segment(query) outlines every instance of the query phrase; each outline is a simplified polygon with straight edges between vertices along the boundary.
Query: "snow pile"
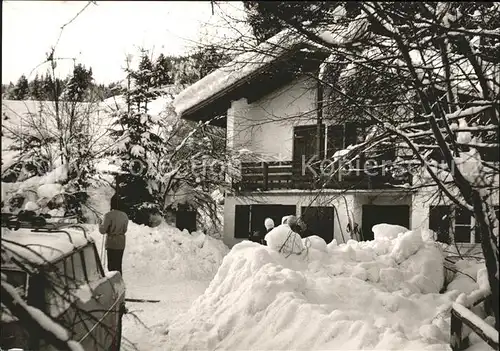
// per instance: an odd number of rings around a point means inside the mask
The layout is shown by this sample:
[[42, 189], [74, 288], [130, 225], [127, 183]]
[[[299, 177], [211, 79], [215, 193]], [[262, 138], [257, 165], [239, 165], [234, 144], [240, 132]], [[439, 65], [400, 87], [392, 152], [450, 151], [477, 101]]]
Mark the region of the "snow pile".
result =
[[484, 262], [480, 262], [468, 260], [460, 260], [454, 264], [455, 278], [448, 284], [447, 289], [449, 291], [458, 291], [461, 293], [458, 297], [457, 302], [465, 306], [469, 307], [475, 304], [480, 299], [489, 295], [491, 291], [488, 279], [486, 267]]
[[422, 239], [428, 235], [417, 231], [404, 231], [397, 234], [378, 235], [376, 240], [364, 242], [351, 241], [337, 246], [335, 242], [325, 245], [315, 238], [306, 238], [310, 243], [300, 255], [284, 255], [275, 250], [279, 242], [266, 246], [246, 241], [236, 245], [225, 258], [215, 277], [204, 294], [196, 300], [189, 311], [174, 321], [168, 328], [168, 341], [173, 349], [251, 349], [255, 350], [296, 349], [443, 349], [449, 346], [450, 308], [461, 293], [455, 289], [440, 295], [444, 282], [443, 253], [433, 241]]
[[378, 241], [383, 241], [381, 240], [387, 239], [389, 240], [397, 238], [398, 234], [403, 233], [408, 231], [408, 229], [402, 226], [383, 223], [375, 225], [372, 227], [372, 231], [374, 234], [374, 239]]
[[264, 238], [268, 246], [274, 250], [279, 252], [301, 254], [304, 248], [300, 235], [292, 231], [290, 227], [286, 224], [282, 224], [270, 231]]
[[[200, 279], [211, 279], [217, 271], [224, 257], [229, 250], [221, 241], [199, 232], [190, 233], [186, 231], [182, 231], [165, 223], [154, 228], [129, 222], [128, 230], [126, 234], [126, 246], [124, 258], [124, 275], [126, 282], [128, 277], [133, 276], [146, 281], [164, 281], [171, 278]], [[91, 225], [91, 234], [96, 240], [98, 248], [104, 237], [97, 231], [97, 226]]]

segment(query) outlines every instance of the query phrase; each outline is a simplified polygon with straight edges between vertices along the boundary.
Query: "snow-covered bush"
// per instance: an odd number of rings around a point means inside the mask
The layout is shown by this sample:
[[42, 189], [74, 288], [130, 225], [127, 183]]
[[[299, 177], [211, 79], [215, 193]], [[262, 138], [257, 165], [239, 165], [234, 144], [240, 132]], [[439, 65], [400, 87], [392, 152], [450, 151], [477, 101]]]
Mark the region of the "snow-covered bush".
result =
[[[83, 221], [82, 207], [88, 199], [87, 190], [95, 173], [93, 162], [96, 153], [101, 145], [100, 139], [107, 132], [100, 130], [99, 105], [97, 101], [89, 101], [83, 102], [83, 98], [88, 92], [92, 78], [91, 70], [87, 71], [83, 66], [77, 65], [68, 81], [67, 89], [55, 101], [2, 101], [5, 113], [11, 116], [2, 126], [5, 131], [2, 136], [2, 145], [5, 140], [8, 145], [2, 149], [2, 178], [2, 183], [15, 184], [9, 188], [18, 187], [17, 197], [31, 197], [26, 192], [38, 192], [37, 185], [56, 184], [61, 187], [56, 195], [62, 198], [62, 202], [54, 201], [46, 195], [41, 195], [38, 204], [42, 210], [48, 205], [60, 207], [68, 215], [76, 215]], [[54, 91], [61, 89], [59, 80], [51, 87]]]

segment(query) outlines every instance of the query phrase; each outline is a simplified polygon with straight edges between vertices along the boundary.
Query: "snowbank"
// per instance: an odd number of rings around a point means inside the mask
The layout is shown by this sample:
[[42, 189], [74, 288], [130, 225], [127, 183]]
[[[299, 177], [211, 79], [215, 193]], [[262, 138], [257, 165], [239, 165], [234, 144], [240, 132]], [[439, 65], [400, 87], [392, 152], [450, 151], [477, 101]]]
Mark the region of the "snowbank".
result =
[[280, 252], [300, 254], [304, 248], [303, 244], [302, 239], [299, 234], [292, 231], [290, 227], [286, 224], [282, 224], [270, 231], [264, 238], [268, 246], [274, 250]]
[[377, 240], [365, 242], [350, 241], [340, 245], [333, 243], [325, 246], [314, 239], [300, 255], [283, 255], [270, 247], [246, 241], [236, 245], [226, 257], [209, 287], [194, 303], [189, 311], [175, 320], [168, 328], [168, 340], [171, 350], [199, 349], [207, 350], [222, 349], [270, 350], [331, 349], [396, 349], [401, 350], [448, 349], [450, 321], [449, 311], [452, 303], [458, 299], [459, 292], [455, 290], [440, 294], [444, 283], [443, 252], [432, 240], [422, 240], [422, 233], [408, 231], [390, 240], [390, 235], [379, 235]]
[[[224, 257], [229, 250], [221, 241], [199, 232], [190, 233], [186, 231], [181, 231], [176, 228], [164, 223], [154, 228], [129, 222], [128, 230], [126, 236], [126, 246], [123, 264], [125, 281], [129, 282], [127, 278], [132, 276], [138, 279], [161, 282], [173, 278], [209, 280], [214, 276]], [[103, 237], [98, 231], [96, 225], [87, 225], [100, 249]]]

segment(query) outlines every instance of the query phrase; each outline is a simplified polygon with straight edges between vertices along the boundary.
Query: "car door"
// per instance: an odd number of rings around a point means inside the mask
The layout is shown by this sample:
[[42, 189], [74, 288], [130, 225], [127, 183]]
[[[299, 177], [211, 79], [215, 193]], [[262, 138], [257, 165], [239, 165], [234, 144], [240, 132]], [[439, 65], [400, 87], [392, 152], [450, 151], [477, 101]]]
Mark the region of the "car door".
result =
[[50, 275], [50, 280], [47, 286], [47, 310], [48, 314], [67, 329], [72, 339], [78, 341], [85, 350], [108, 350], [112, 343], [113, 337], [116, 332], [113, 319], [108, 312], [111, 310], [115, 299], [114, 294], [110, 287], [109, 279], [105, 277], [93, 244], [89, 244], [65, 257], [55, 264], [56, 271]]
[[[96, 349], [98, 343], [92, 338], [84, 338], [84, 336], [92, 332], [98, 320], [98, 309], [92, 298], [92, 288], [86, 279], [85, 272], [81, 255], [81, 251], [76, 251], [64, 257], [54, 264], [53, 270], [47, 276], [47, 282], [45, 287], [46, 293], [46, 313], [65, 328], [69, 333], [71, 339], [80, 341], [84, 349]], [[47, 345], [46, 349], [51, 349]]]
[[89, 286], [91, 293], [91, 298], [87, 305], [81, 306], [88, 309], [88, 313], [93, 316], [91, 324], [94, 324], [81, 339], [82, 344], [88, 344], [93, 346], [91, 350], [108, 350], [111, 346], [116, 333], [117, 333], [118, 323], [119, 304], [117, 302], [117, 295], [112, 279], [107, 275], [105, 275], [94, 244], [93, 243], [86, 246], [82, 251]]

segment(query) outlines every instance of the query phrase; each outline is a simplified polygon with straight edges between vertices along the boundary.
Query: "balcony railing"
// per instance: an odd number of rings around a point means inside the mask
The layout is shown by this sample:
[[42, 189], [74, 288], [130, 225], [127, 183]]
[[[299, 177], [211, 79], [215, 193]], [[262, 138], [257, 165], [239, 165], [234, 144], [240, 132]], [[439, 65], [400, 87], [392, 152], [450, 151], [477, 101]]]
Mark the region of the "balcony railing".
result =
[[362, 169], [351, 168], [351, 170], [335, 171], [334, 166], [321, 168], [309, 166], [305, 167], [303, 162], [282, 161], [280, 162], [270, 161], [272, 162], [241, 162], [241, 179], [234, 184], [235, 190], [246, 191], [288, 189], [301, 189], [306, 190], [326, 188], [329, 189], [385, 189], [411, 182], [410, 176], [395, 178], [387, 172], [384, 172], [380, 169], [376, 171], [366, 171]]

